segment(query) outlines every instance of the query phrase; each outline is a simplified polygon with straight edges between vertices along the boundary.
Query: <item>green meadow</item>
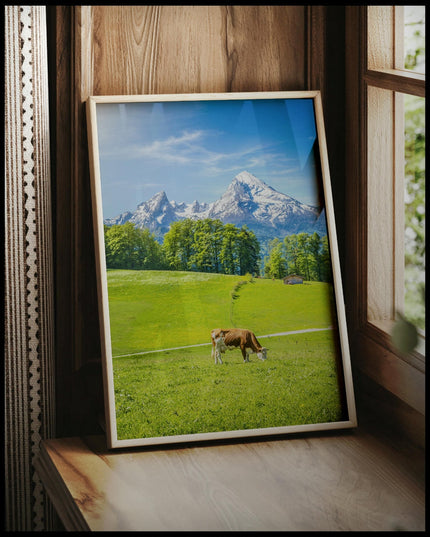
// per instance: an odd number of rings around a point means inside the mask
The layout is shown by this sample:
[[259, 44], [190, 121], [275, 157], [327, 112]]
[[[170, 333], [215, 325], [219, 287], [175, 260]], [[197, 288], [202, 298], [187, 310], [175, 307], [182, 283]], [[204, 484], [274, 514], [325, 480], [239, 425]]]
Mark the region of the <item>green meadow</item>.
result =
[[[251, 329], [257, 336], [300, 329], [329, 327], [332, 323], [330, 285], [320, 282], [309, 282], [302, 285], [285, 285], [281, 280], [255, 279], [250, 282], [246, 277], [204, 273], [163, 271], [108, 270], [108, 281], [112, 347], [113, 356], [210, 342], [210, 331], [214, 328], [225, 328], [238, 327]], [[248, 282], [240, 287], [237, 299], [231, 300], [231, 294], [236, 284], [243, 281]]]
[[[328, 422], [342, 420], [342, 413], [333, 330], [282, 335], [272, 335], [312, 328], [327, 328], [333, 325], [330, 284], [309, 281], [302, 285], [285, 286], [281, 280], [256, 279], [240, 276], [184, 272], [108, 270], [108, 282], [117, 429], [118, 439], [127, 439]], [[215, 364], [211, 357], [210, 330], [217, 327], [223, 328], [238, 327], [254, 330], [262, 345], [268, 347], [268, 358], [264, 363], [251, 354], [249, 363], [244, 363], [240, 350], [227, 351], [223, 356], [223, 364]]]

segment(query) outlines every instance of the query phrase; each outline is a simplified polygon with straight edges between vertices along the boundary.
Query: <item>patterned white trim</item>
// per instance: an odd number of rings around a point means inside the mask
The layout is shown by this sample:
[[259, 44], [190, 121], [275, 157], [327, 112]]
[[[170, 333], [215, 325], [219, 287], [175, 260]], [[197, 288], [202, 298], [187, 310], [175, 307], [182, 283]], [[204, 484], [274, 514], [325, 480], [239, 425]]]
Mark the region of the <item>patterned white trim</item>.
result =
[[38, 455], [41, 438], [52, 435], [54, 425], [53, 362], [53, 302], [51, 204], [49, 166], [49, 124], [46, 40], [46, 6], [5, 6], [5, 211], [6, 248], [5, 257], [6, 276], [5, 281], [5, 436], [6, 500], [5, 529], [12, 531], [40, 531], [49, 529], [49, 516], [52, 512], [39, 477], [33, 467], [34, 459]]

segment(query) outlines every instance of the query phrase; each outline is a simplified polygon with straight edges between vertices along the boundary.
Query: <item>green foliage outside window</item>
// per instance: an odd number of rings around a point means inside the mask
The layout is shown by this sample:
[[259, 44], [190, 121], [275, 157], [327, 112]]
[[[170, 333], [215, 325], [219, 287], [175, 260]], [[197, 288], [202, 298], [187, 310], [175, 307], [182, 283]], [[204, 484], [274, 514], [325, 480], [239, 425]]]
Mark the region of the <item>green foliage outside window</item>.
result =
[[[404, 98], [405, 112], [405, 295], [404, 314], [406, 319], [421, 329], [425, 330], [425, 98], [405, 94]], [[405, 6], [405, 68], [414, 71], [425, 72], [425, 23], [424, 18], [425, 10], [424, 6]]]
[[425, 195], [425, 99], [405, 94], [405, 299], [404, 312], [407, 319], [423, 330], [425, 326]]

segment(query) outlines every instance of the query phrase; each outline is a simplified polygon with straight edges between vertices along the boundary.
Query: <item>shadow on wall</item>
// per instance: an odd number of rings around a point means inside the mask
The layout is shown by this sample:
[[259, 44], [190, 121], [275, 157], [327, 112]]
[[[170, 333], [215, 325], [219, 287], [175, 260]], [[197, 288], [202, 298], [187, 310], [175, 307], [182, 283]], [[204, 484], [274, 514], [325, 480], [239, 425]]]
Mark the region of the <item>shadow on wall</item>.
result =
[[97, 358], [89, 361], [85, 364], [72, 376], [70, 389], [71, 397], [70, 399], [68, 433], [73, 436], [101, 434], [104, 433], [104, 397], [103, 386], [102, 363]]

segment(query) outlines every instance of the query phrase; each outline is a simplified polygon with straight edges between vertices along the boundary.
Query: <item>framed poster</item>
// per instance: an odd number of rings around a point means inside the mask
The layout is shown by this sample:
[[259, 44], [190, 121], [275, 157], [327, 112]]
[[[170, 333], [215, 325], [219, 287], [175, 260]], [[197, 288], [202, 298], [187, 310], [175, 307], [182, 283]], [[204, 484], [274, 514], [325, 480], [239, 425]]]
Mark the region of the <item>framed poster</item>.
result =
[[104, 381], [107, 440], [110, 448], [252, 437], [356, 427], [356, 414], [320, 92], [283, 92], [89, 97], [87, 112]]

